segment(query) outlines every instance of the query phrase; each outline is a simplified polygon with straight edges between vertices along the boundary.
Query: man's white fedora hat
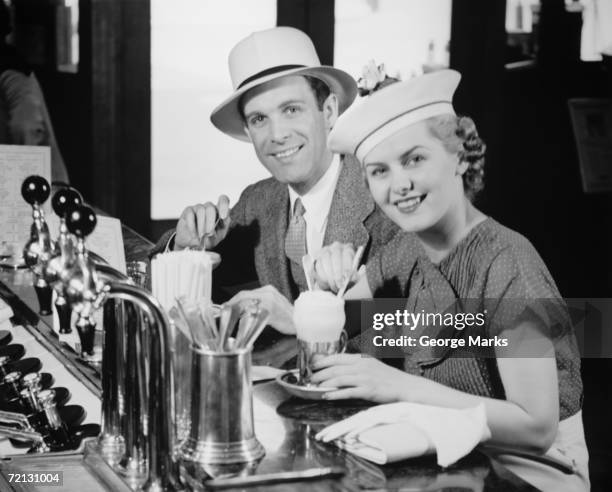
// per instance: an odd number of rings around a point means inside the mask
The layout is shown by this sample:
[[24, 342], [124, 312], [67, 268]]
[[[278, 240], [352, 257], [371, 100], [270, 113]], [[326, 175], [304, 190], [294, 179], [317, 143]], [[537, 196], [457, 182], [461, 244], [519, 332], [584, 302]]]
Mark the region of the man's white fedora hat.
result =
[[239, 110], [238, 104], [242, 95], [250, 89], [274, 79], [289, 75], [308, 75], [322, 80], [338, 98], [339, 113], [343, 112], [355, 99], [357, 92], [356, 82], [348, 73], [330, 66], [322, 66], [311, 39], [300, 30], [288, 27], [278, 27], [253, 33], [238, 43], [230, 53], [228, 62], [234, 93], [212, 111], [211, 120], [216, 127], [225, 133], [240, 140], [250, 141], [244, 127], [245, 125]]
[[456, 71], [447, 69], [426, 74], [407, 81], [393, 83], [373, 93], [355, 104], [337, 120], [328, 137], [328, 146], [332, 151], [344, 154], [354, 154], [362, 164], [367, 155], [380, 143], [400, 130], [410, 125], [438, 115], [455, 113], [451, 100], [462, 76]]

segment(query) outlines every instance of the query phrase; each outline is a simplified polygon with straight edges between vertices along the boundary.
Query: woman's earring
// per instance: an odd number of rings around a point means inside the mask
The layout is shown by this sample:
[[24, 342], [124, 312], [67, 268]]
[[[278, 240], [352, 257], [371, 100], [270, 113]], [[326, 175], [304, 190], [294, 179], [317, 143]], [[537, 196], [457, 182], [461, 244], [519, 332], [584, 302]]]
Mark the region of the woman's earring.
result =
[[469, 166], [469, 163], [461, 158], [460, 156], [458, 159], [458, 163], [457, 163], [455, 175], [458, 176], [462, 176], [467, 170]]

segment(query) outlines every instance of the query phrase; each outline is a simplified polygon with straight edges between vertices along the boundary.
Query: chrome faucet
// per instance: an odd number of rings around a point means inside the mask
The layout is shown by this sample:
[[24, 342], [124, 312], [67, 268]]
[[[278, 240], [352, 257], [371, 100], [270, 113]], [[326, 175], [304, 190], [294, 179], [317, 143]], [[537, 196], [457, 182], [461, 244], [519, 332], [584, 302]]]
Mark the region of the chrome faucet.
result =
[[43, 178], [39, 176], [30, 176], [24, 180], [21, 190], [22, 195], [26, 202], [32, 206], [32, 214], [33, 222], [30, 232], [30, 238], [25, 246], [23, 254], [25, 263], [35, 274], [34, 286], [39, 303], [39, 315], [51, 315], [51, 287], [45, 279], [45, 269], [50, 259], [57, 254], [57, 244], [51, 239], [48, 227], [45, 221], [42, 206], [49, 196], [50, 192], [49, 183]]
[[[145, 380], [144, 369], [148, 369], [147, 413], [138, 415], [135, 420], [146, 421], [147, 432], [144, 440], [148, 462], [148, 476], [141, 488], [146, 491], [181, 490], [178, 465], [174, 458], [173, 433], [173, 412], [172, 375], [170, 353], [171, 336], [168, 318], [158, 301], [145, 289], [123, 281], [104, 281], [98, 273], [84, 246], [84, 238], [92, 232], [96, 224], [95, 213], [88, 207], [82, 206], [73, 209], [67, 216], [66, 225], [69, 231], [77, 237], [75, 263], [63, 275], [66, 299], [78, 315], [84, 325], [90, 325], [93, 312], [109, 299], [118, 299], [131, 302], [139, 309], [147, 323], [139, 323], [138, 329], [127, 333], [128, 349], [132, 341], [141, 342], [130, 346], [135, 352], [134, 360], [128, 360], [127, 364], [137, 364], [136, 371], [141, 382]], [[115, 386], [117, 375], [110, 371], [102, 371], [102, 388]], [[119, 331], [124, 327], [111, 324], [105, 330], [114, 332]], [[107, 346], [103, 352], [107, 354], [116, 347]], [[148, 367], [143, 363], [148, 352]], [[137, 332], [143, 336], [138, 341]]]
[[55, 306], [58, 314], [60, 335], [65, 335], [72, 332], [71, 323], [71, 319], [72, 311], [64, 296], [61, 282], [57, 282], [59, 273], [66, 270], [70, 266], [74, 260], [74, 253], [75, 247], [72, 235], [68, 233], [65, 223], [66, 216], [72, 208], [81, 205], [83, 201], [79, 192], [72, 188], [67, 187], [56, 192], [52, 199], [52, 207], [54, 211], [59, 218], [59, 236], [57, 242], [57, 254], [50, 259], [45, 270], [45, 278], [47, 282], [53, 285], [56, 296]]
[[[102, 356], [102, 431], [98, 441], [98, 447], [101, 455], [124, 476], [131, 485], [139, 485], [146, 477], [148, 458], [150, 454], [146, 440], [142, 436], [149, 435], [146, 400], [147, 393], [146, 382], [145, 355], [147, 351], [142, 340], [146, 324], [141, 309], [142, 301], [111, 294], [106, 287], [112, 284], [119, 293], [122, 286], [132, 285], [131, 279], [107, 264], [94, 262], [85, 246], [84, 240], [96, 225], [95, 213], [88, 207], [82, 206], [71, 209], [66, 218], [67, 228], [75, 237], [75, 258], [69, 268], [62, 273], [64, 294], [78, 317], [76, 324], [84, 347], [88, 347], [94, 343], [95, 322], [92, 316], [104, 301], [104, 342]], [[133, 305], [135, 309], [130, 309], [122, 299]]]
[[[55, 291], [60, 335], [72, 332], [71, 322], [73, 307], [80, 298], [77, 294], [87, 287], [90, 291], [101, 282], [110, 280], [129, 281], [128, 277], [106, 264], [96, 267], [100, 280], [92, 272], [88, 255], [81, 254], [77, 266], [77, 239], [66, 228], [66, 218], [71, 211], [82, 204], [81, 194], [71, 188], [60, 189], [52, 198], [52, 207], [60, 218], [59, 237], [55, 248], [49, 236], [48, 228], [40, 207], [48, 197], [49, 184], [41, 176], [29, 176], [22, 185], [22, 196], [33, 208], [34, 221], [30, 240], [26, 246], [24, 256], [36, 276], [35, 286], [44, 284], [49, 291], [49, 311], [50, 307], [50, 286]], [[124, 435], [128, 434], [123, 423], [126, 403], [124, 371], [125, 361], [122, 357], [125, 337], [121, 329], [104, 330], [105, 340], [102, 356], [94, 351], [95, 323], [88, 308], [88, 313], [82, 313], [77, 324], [77, 329], [81, 343], [82, 359], [95, 366], [105, 359], [103, 374], [112, 373], [115, 378], [102, 378], [102, 413], [101, 432], [98, 440], [100, 453], [110, 464], [117, 461], [124, 455]], [[122, 324], [123, 303], [112, 301], [104, 309], [111, 314], [105, 317], [105, 324]], [[79, 247], [84, 254], [84, 245], [82, 241]]]
[[[124, 275], [108, 265], [93, 261], [98, 257], [85, 249], [85, 237], [94, 230], [97, 220], [92, 208], [73, 204], [63, 210], [67, 232], [72, 234], [72, 255], [68, 261], [63, 262], [57, 249], [36, 256], [36, 266], [40, 268], [40, 278], [47, 286], [52, 285], [77, 317], [76, 326], [81, 342], [83, 358], [95, 364], [99, 360], [94, 350], [95, 323], [93, 313], [104, 305], [104, 345], [102, 355], [102, 430], [98, 440], [98, 448], [103, 458], [125, 475], [131, 485], [147, 491], [182, 490], [178, 466], [174, 458], [172, 372], [169, 346], [171, 337], [167, 316], [158, 301], [144, 289], [136, 286]], [[36, 217], [35, 212], [48, 197], [48, 190], [43, 199], [45, 180], [39, 177], [29, 177], [24, 184], [36, 199], [24, 197], [33, 207], [38, 240], [48, 231], [43, 217]], [[125, 303], [131, 304], [136, 308], [131, 311]]]

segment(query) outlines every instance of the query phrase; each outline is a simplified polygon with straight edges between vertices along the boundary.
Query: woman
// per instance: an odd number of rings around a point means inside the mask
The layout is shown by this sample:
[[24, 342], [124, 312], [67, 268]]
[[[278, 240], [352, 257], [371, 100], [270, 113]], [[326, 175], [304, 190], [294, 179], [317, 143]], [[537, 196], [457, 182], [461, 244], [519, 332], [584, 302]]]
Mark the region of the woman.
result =
[[[471, 119], [454, 115], [451, 99], [461, 77], [456, 71], [446, 70], [385, 86], [339, 118], [328, 140], [334, 152], [355, 154], [362, 165], [371, 194], [383, 211], [404, 230], [415, 234], [396, 238], [367, 269], [367, 273], [350, 292], [351, 297], [370, 297], [383, 286], [401, 284], [409, 313], [448, 312], [484, 313], [486, 324], [469, 328], [445, 327], [437, 331], [428, 326], [413, 326], [406, 334], [428, 335], [427, 339], [467, 340], [476, 333], [488, 340], [506, 340], [506, 348], [496, 348], [493, 359], [477, 351], [459, 358], [456, 345], [410, 348], [404, 354], [403, 367], [399, 370], [376, 359], [347, 354], [331, 356], [319, 361], [312, 381], [339, 388], [326, 394], [329, 399], [362, 398], [380, 403], [407, 401], [455, 408], [470, 407], [484, 402], [492, 437], [486, 444], [503, 462], [533, 484], [545, 490], [583, 490], [588, 488], [587, 455], [581, 419], [582, 386], [577, 348], [560, 295], [544, 263], [528, 240], [484, 215], [471, 202], [483, 185], [484, 146]], [[352, 246], [334, 244], [323, 251], [315, 264], [319, 284], [336, 291], [352, 262]], [[560, 473], [554, 466], [557, 461], [565, 462], [572, 474]], [[414, 262], [415, 243], [420, 254]]]

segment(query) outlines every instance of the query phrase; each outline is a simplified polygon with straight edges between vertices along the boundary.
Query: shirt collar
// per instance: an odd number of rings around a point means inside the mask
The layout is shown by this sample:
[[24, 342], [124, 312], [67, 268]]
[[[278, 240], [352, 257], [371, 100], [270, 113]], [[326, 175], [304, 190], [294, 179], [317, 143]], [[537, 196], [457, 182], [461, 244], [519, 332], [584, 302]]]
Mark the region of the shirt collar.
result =
[[340, 155], [334, 153], [329, 168], [314, 186], [305, 194], [300, 196], [289, 185], [290, 209], [290, 217], [293, 210], [295, 202], [299, 196], [306, 212], [304, 216], [309, 226], [316, 227], [321, 231], [325, 226], [329, 211], [338, 179], [340, 168]]

